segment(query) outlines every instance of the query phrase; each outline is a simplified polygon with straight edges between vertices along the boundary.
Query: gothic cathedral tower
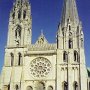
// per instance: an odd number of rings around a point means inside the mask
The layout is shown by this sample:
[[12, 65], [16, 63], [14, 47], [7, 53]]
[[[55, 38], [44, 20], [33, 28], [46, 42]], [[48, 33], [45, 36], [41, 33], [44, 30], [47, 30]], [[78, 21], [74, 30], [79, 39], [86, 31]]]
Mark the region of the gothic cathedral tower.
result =
[[82, 29], [82, 24], [79, 18], [77, 9], [76, 4], [76, 0], [64, 0], [64, 4], [62, 14], [61, 21], [59, 25], [58, 24], [57, 42], [52, 44], [48, 42], [43, 33], [42, 32], [35, 44], [31, 44], [32, 38], [32, 24], [31, 7], [28, 0], [15, 0], [13, 7], [10, 13], [8, 36], [7, 45], [5, 49], [5, 59], [0, 78], [0, 90], [88, 90], [87, 87], [87, 83], [88, 77], [86, 65], [85, 61], [84, 46], [84, 35]]
[[26, 0], [16, 0], [14, 4], [13, 3], [13, 8], [10, 13], [9, 25], [8, 38], [7, 47], [25, 47], [23, 46], [31, 44], [31, 40], [32, 30], [31, 32], [32, 28], [32, 23], [31, 10], [31, 6], [30, 6], [28, 1]]
[[[62, 84], [60, 84], [61, 81], [61, 83], [63, 82], [64, 83], [64, 87], [69, 88], [67, 89], [63, 89], [66, 90], [87, 90], [87, 73], [85, 60], [84, 47], [84, 35], [82, 29], [82, 24], [80, 20], [79, 19], [78, 13], [76, 5], [76, 0], [64, 0], [64, 4], [62, 14], [61, 21], [58, 28], [57, 43], [57, 60], [58, 58], [57, 63], [57, 88], [58, 86], [57, 90], [62, 87]], [[60, 83], [58, 80], [60, 79]], [[72, 89], [75, 88], [77, 89]], [[61, 68], [61, 72], [60, 70]], [[61, 77], [58, 77], [59, 76]]]

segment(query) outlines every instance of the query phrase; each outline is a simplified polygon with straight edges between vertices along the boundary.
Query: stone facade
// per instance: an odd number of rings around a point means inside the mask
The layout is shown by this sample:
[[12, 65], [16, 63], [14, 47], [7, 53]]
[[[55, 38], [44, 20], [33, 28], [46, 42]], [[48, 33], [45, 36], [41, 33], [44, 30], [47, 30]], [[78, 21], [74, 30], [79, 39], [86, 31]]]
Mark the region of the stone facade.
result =
[[0, 78], [0, 90], [90, 90], [90, 81], [89, 77], [90, 75], [90, 71], [89, 67], [88, 70], [86, 67], [84, 49], [84, 34], [83, 34], [81, 21], [79, 20], [78, 13], [75, 0], [64, 0], [64, 4], [63, 9], [61, 21], [59, 25], [58, 24], [57, 42], [52, 44], [50, 44], [46, 39], [42, 32], [35, 44], [32, 44], [32, 21], [31, 10], [31, 6], [28, 1], [29, 0], [16, 0], [13, 5], [13, 7], [10, 13], [8, 36], [7, 45], [5, 49], [5, 59]]

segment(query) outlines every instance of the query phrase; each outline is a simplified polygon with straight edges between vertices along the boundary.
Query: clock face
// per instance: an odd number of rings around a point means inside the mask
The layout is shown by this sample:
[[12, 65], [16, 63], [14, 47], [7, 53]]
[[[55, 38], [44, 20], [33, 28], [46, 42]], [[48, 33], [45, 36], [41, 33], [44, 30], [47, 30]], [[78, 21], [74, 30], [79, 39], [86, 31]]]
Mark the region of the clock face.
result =
[[45, 77], [50, 73], [51, 69], [51, 64], [49, 60], [45, 58], [42, 57], [38, 57], [40, 58], [37, 58], [31, 61], [30, 66], [30, 70], [31, 74], [35, 77]]

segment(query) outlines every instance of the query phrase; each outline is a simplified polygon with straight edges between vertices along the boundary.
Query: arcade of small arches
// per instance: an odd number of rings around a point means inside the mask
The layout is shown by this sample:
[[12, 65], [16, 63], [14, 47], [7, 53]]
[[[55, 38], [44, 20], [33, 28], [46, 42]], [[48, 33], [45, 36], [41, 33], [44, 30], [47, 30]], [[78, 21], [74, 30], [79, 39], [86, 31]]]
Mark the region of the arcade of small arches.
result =
[[[75, 49], [73, 55], [74, 56], [74, 60], [75, 62], [79, 62], [79, 54]], [[63, 60], [64, 62], [68, 62], [68, 53], [69, 52], [65, 51], [63, 53]]]
[[[18, 56], [18, 60], [17, 65], [20, 66], [23, 64], [22, 61], [22, 55], [19, 51]], [[14, 64], [14, 54], [12, 53], [10, 53], [11, 62], [11, 66], [15, 65]]]
[[[74, 58], [74, 62], [79, 62], [79, 53], [75, 50], [73, 54]], [[65, 51], [63, 53], [63, 62], [68, 62], [68, 53], [69, 52]], [[22, 61], [22, 54], [20, 53], [18, 53], [18, 64], [19, 66], [23, 64]], [[11, 61], [11, 66], [15, 65], [14, 64], [14, 54], [12, 53], [10, 53]]]
[[[20, 8], [18, 11], [18, 19], [21, 19], [22, 15], [23, 15], [23, 19], [26, 19], [26, 14], [27, 14], [26, 10], [23, 10], [23, 14], [22, 14], [22, 10]], [[12, 15], [12, 17], [14, 20], [16, 15], [15, 14], [17, 13], [13, 12]]]
[[[48, 85], [48, 87], [46, 89], [45, 83], [41, 82], [38, 82], [35, 88], [37, 89], [35, 90], [54, 90], [54, 89], [53, 85]], [[79, 88], [78, 82], [76, 81], [75, 80], [72, 84], [73, 88], [73, 90], [78, 90]], [[65, 81], [63, 83], [62, 81], [62, 86], [63, 90], [68, 90], [68, 83], [69, 82]], [[26, 88], [26, 90], [33, 90], [34, 87], [30, 85], [29, 84]], [[10, 85], [5, 85], [4, 88], [4, 90], [10, 90]], [[20, 90], [21, 87], [17, 84], [15, 86], [15, 90]]]

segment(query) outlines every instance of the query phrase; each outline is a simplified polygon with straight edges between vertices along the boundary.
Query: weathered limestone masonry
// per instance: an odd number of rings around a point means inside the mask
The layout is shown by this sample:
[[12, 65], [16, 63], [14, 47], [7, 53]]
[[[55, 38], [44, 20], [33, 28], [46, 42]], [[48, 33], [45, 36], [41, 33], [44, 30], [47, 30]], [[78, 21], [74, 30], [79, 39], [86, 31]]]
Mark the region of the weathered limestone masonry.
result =
[[89, 68], [87, 69], [86, 67], [84, 49], [84, 36], [81, 22], [79, 18], [75, 0], [64, 0], [62, 15], [62, 16], [59, 26], [58, 24], [57, 42], [53, 44], [50, 44], [42, 33], [38, 39], [35, 44], [32, 44], [32, 25], [31, 6], [28, 0], [17, 0], [13, 3], [13, 7], [10, 13], [10, 16], [8, 28], [8, 34], [7, 45], [5, 49], [5, 56], [4, 63], [0, 77], [0, 90], [90, 90], [90, 77], [89, 79], [90, 74], [90, 70]]

